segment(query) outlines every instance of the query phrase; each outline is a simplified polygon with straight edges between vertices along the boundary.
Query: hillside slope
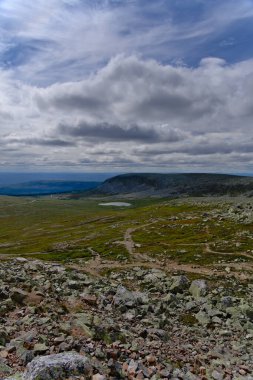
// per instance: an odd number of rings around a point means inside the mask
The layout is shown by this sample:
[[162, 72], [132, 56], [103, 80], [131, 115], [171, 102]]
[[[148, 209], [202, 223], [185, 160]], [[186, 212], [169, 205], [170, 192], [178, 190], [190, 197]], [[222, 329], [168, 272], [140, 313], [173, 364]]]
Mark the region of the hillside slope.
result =
[[253, 193], [253, 177], [248, 177], [231, 175], [217, 174], [201, 174], [197, 173], [187, 174], [163, 174], [141, 173], [135, 174], [126, 174], [113, 177], [102, 183], [95, 191], [96, 193], [108, 195], [125, 194], [137, 194], [140, 196], [172, 196], [187, 195], [192, 196], [225, 195], [246, 195], [251, 196]]

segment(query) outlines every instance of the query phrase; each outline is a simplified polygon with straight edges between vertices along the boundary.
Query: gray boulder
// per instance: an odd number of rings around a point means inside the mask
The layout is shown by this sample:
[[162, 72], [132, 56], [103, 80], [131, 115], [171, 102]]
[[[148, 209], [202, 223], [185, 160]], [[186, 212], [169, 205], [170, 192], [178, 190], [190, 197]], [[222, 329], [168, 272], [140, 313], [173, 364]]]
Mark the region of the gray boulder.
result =
[[70, 376], [79, 375], [90, 377], [92, 373], [92, 367], [90, 361], [85, 357], [73, 352], [66, 352], [68, 353], [63, 353], [35, 358], [32, 362], [28, 364], [26, 372], [24, 373], [23, 380], [45, 380], [66, 379]]

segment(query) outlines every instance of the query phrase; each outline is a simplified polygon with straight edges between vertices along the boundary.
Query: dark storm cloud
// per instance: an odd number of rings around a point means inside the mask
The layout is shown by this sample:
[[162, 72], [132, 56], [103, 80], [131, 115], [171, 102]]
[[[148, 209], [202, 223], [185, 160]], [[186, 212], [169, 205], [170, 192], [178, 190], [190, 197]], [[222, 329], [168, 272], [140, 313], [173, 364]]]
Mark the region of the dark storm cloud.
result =
[[78, 126], [74, 127], [67, 125], [59, 125], [59, 131], [60, 133], [74, 137], [82, 137], [87, 139], [96, 140], [104, 139], [109, 140], [127, 141], [131, 140], [150, 141], [158, 141], [159, 136], [155, 130], [145, 130], [136, 125], [132, 126], [127, 129], [123, 129], [117, 125], [114, 125], [106, 123], [97, 124], [93, 125], [89, 125], [85, 123], [80, 123]]
[[101, 99], [87, 95], [82, 95], [72, 94], [74, 95], [70, 95], [60, 96], [56, 98], [55, 98], [53, 106], [60, 109], [65, 109], [70, 110], [72, 111], [76, 109], [84, 112], [86, 110], [93, 111], [93, 112], [100, 108], [105, 106], [107, 102], [103, 99]]
[[58, 128], [59, 134], [68, 135], [68, 136], [85, 138], [86, 140], [97, 141], [101, 140], [116, 141], [124, 142], [127, 141], [132, 141], [149, 143], [153, 143], [161, 141], [174, 142], [184, 139], [184, 134], [178, 131], [169, 129], [165, 130], [159, 130], [159, 128], [155, 128], [147, 127], [149, 128], [142, 127], [138, 125], [132, 125], [128, 127], [124, 127], [117, 125], [105, 123], [96, 124], [92, 125], [82, 122], [76, 126], [66, 125], [61, 124]]
[[164, 155], [181, 154], [185, 154], [191, 156], [196, 156], [215, 155], [219, 154], [224, 155], [229, 155], [233, 153], [253, 153], [253, 142], [237, 144], [236, 142], [227, 143], [225, 142], [207, 142], [203, 143], [202, 141], [194, 142], [194, 138], [191, 140], [193, 144], [177, 144], [174, 146], [169, 146], [165, 148], [161, 146], [154, 148], [150, 148], [150, 146], [140, 148], [136, 148], [132, 151], [137, 155], [141, 157], [142, 156], [157, 156]]
[[67, 141], [55, 138], [49, 139], [40, 139], [34, 138], [36, 139], [26, 139], [25, 142], [27, 144], [34, 145], [58, 147], [75, 147], [76, 145], [76, 143], [75, 142]]
[[72, 147], [77, 146], [75, 142], [68, 141], [56, 138], [21, 138], [19, 139], [10, 137], [10, 138], [7, 137], [4, 141], [3, 143], [6, 144], [6, 143], [11, 144], [24, 145], [31, 146], [35, 145], [49, 147]]

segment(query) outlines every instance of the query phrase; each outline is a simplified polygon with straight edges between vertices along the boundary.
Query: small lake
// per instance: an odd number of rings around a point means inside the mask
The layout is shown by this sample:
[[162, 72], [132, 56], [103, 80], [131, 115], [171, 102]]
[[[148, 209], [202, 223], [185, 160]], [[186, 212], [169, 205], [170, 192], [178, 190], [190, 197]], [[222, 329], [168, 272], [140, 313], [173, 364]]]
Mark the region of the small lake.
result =
[[132, 205], [130, 203], [122, 202], [110, 202], [108, 203], [101, 203], [98, 205], [103, 206], [109, 206], [124, 207], [128, 207]]

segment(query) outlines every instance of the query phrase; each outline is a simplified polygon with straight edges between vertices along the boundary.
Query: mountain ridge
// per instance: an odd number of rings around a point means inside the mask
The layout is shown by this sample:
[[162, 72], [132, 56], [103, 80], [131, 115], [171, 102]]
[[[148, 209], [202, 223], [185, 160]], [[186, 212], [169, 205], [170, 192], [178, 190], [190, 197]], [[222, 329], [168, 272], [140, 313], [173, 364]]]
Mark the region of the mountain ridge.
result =
[[206, 173], [180, 173], [174, 174], [152, 173], [128, 173], [126, 174], [120, 175], [107, 179], [92, 192], [107, 195], [120, 195], [133, 194], [141, 196], [187, 196], [242, 195], [253, 196], [253, 177], [226, 174]]

